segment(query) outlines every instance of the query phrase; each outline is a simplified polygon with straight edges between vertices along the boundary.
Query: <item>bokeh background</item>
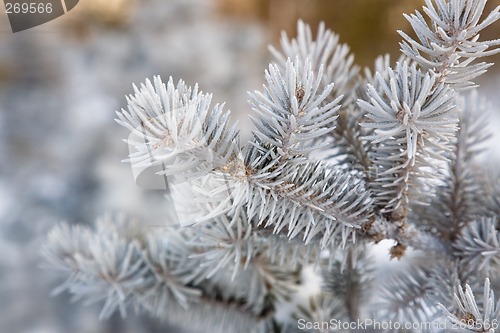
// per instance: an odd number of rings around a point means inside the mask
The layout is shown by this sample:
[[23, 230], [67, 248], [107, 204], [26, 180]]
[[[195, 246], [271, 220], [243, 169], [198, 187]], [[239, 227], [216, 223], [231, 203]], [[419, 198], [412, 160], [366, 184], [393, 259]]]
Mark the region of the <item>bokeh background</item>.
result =
[[[126, 106], [124, 95], [131, 93], [131, 85], [159, 73], [166, 80], [170, 76], [184, 79], [189, 84], [199, 83], [202, 90], [213, 93], [215, 102], [224, 102], [244, 122], [248, 113], [247, 92], [261, 88], [264, 70], [271, 58], [267, 48], [268, 43], [277, 44], [282, 28], [294, 36], [296, 21], [300, 17], [315, 27], [320, 20], [341, 35], [341, 41], [350, 45], [359, 65], [370, 66], [376, 56], [387, 52], [397, 57], [400, 38], [395, 29], [411, 30], [401, 14], [421, 7], [422, 0], [85, 0], [80, 0], [79, 5], [66, 15], [44, 25], [15, 34], [11, 32], [3, 6], [0, 13], [0, 333], [133, 333], [180, 332], [177, 328], [134, 314], [122, 319], [117, 315], [102, 323], [97, 320], [100, 305], [85, 307], [80, 303], [72, 304], [67, 293], [52, 299], [50, 292], [59, 281], [53, 273], [40, 269], [40, 247], [51, 227], [60, 222], [89, 224], [105, 212], [121, 212], [151, 223], [160, 222], [166, 215], [163, 193], [136, 187], [129, 164], [119, 162], [127, 156], [127, 146], [121, 141], [128, 133], [114, 122], [114, 111]], [[491, 131], [500, 132], [499, 108], [500, 104], [500, 57], [487, 59], [498, 64], [479, 81], [481, 94], [489, 98], [492, 110]], [[490, 141], [490, 145], [498, 147], [487, 157], [492, 160], [500, 158], [497, 134]], [[488, 29], [484, 37], [499, 38], [500, 27], [499, 23]], [[489, 0], [490, 9], [500, 4], [498, 0]]]

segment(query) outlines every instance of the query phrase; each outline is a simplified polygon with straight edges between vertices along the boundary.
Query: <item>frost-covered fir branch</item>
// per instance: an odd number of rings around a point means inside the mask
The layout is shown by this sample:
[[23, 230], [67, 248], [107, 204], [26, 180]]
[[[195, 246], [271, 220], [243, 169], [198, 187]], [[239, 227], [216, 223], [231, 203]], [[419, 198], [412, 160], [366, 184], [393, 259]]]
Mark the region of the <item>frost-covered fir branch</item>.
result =
[[[297, 327], [298, 321], [309, 322], [366, 318], [402, 323], [444, 321], [440, 307], [452, 324], [468, 316], [476, 323], [497, 319], [499, 311], [493, 305], [493, 291], [500, 292], [500, 284], [492, 279], [500, 270], [500, 183], [478, 159], [489, 134], [484, 128], [487, 121], [486, 105], [476, 94], [463, 91], [475, 88], [473, 81], [491, 65], [472, 61], [500, 52], [498, 40], [480, 41], [479, 32], [499, 19], [499, 8], [484, 14], [485, 0], [426, 0], [424, 14], [406, 15], [418, 39], [403, 33], [402, 54], [393, 64], [387, 55], [378, 57], [373, 70], [359, 71], [347, 46], [339, 42], [339, 37], [321, 24], [315, 37], [310, 27], [299, 20], [297, 38], [281, 37], [281, 50], [270, 48], [275, 59], [265, 72], [263, 89], [249, 94], [254, 127], [250, 140], [243, 142], [224, 105], [211, 105], [211, 96], [172, 78], [165, 83], [158, 77], [146, 81], [127, 98], [128, 108], [117, 112], [117, 122], [129, 130], [130, 162], [136, 174], [155, 170], [158, 184], [166, 183], [174, 204], [164, 229], [153, 229], [109, 216], [97, 222], [95, 229], [60, 225], [53, 230], [43, 251], [48, 265], [64, 272], [68, 280], [59, 288], [90, 302], [104, 302], [101, 318], [118, 309], [124, 315], [130, 306], [175, 324], [190, 323], [191, 328], [216, 332], [332, 332], [336, 328]], [[383, 240], [395, 242], [387, 256], [405, 261], [394, 275], [381, 279], [371, 255], [375, 244]], [[301, 302], [301, 293], [309, 283], [304, 272], [314, 271], [317, 291]], [[486, 279], [484, 303], [476, 305], [473, 295]]]
[[449, 327], [456, 327], [455, 331], [462, 332], [482, 332], [493, 333], [498, 331], [500, 316], [500, 302], [495, 303], [494, 291], [491, 289], [490, 280], [486, 277], [484, 284], [483, 298], [478, 302], [475, 298], [474, 292], [467, 283], [464, 288], [457, 286], [458, 292], [454, 294], [454, 300], [457, 308], [454, 312], [450, 312], [447, 308], [440, 304], [440, 307], [446, 316], [449, 322]]
[[432, 261], [424, 258], [419, 258], [413, 259], [406, 269], [390, 277], [389, 281], [382, 286], [376, 295], [376, 299], [373, 316], [388, 321], [403, 323], [422, 323], [429, 322], [436, 320], [440, 317], [439, 304], [444, 304], [449, 308], [452, 303], [453, 286], [457, 277], [457, 267], [455, 262], [448, 262], [446, 258], [435, 257]]
[[[454, 240], [467, 223], [474, 221], [477, 216], [485, 213], [482, 207], [485, 206], [485, 199], [496, 196], [486, 196], [484, 185], [485, 171], [480, 168], [478, 157], [484, 150], [484, 142], [490, 137], [490, 133], [486, 130], [488, 118], [487, 104], [474, 93], [457, 97], [457, 103], [459, 115], [458, 131], [451, 150], [448, 154], [448, 161], [445, 169], [444, 184], [438, 188], [436, 197], [429, 206], [425, 208], [427, 212], [422, 210], [420, 215], [424, 223], [429, 223], [429, 228], [434, 228], [441, 238]], [[428, 215], [428, 218], [421, 215]]]
[[460, 234], [457, 239], [453, 244], [455, 251], [455, 255], [462, 259], [465, 267], [469, 266], [471, 270], [475, 270], [475, 274], [481, 272], [494, 274], [498, 274], [500, 266], [500, 234], [498, 230], [498, 219], [494, 218], [487, 218], [483, 217], [476, 221], [472, 220], [468, 223], [466, 227], [462, 229]]
[[423, 15], [418, 11], [413, 14], [405, 16], [412, 26], [418, 38], [418, 42], [403, 32], [399, 31], [405, 40], [401, 44], [402, 52], [425, 69], [432, 71], [437, 75], [437, 83], [445, 82], [457, 89], [469, 88], [475, 85], [471, 80], [485, 73], [490, 64], [483, 62], [471, 65], [474, 60], [500, 52], [500, 40], [479, 41], [479, 33], [500, 18], [500, 6], [498, 6], [481, 21], [482, 16], [487, 0], [472, 1], [468, 0], [426, 0], [426, 5], [423, 9], [430, 22], [426, 21]]
[[334, 83], [332, 95], [334, 97], [347, 94], [346, 99], [351, 95], [357, 82], [357, 76], [359, 71], [358, 67], [354, 65], [354, 57], [351, 53], [348, 45], [339, 43], [339, 36], [325, 28], [324, 23], [320, 23], [316, 37], [314, 38], [310, 27], [301, 20], [297, 22], [297, 38], [290, 39], [284, 31], [281, 36], [281, 43], [282, 52], [270, 45], [270, 51], [274, 56], [278, 65], [283, 68], [288, 59], [296, 59], [302, 63], [306, 61], [311, 62], [312, 70], [317, 71], [322, 67], [325, 74], [321, 75], [322, 85], [327, 86]]
[[374, 133], [366, 138], [375, 144], [372, 157], [375, 162], [377, 176], [373, 188], [380, 208], [383, 213], [392, 212], [395, 220], [405, 218], [410, 196], [414, 200], [419, 198], [408, 191], [421, 191], [428, 184], [427, 179], [437, 178], [437, 172], [427, 172], [426, 168], [434, 168], [437, 160], [442, 160], [444, 152], [450, 149], [449, 143], [456, 129], [456, 121], [452, 112], [455, 107], [454, 100], [454, 92], [443, 84], [435, 87], [436, 77], [430, 73], [424, 74], [413, 65], [409, 65], [406, 61], [397, 65], [395, 70], [389, 70], [387, 80], [378, 74], [377, 79], [383, 93], [379, 93], [372, 85], [368, 84], [368, 94], [370, 102], [359, 100], [359, 105], [366, 113], [365, 118], [368, 120], [360, 125], [374, 129]]
[[67, 290], [77, 299], [85, 299], [86, 304], [104, 301], [105, 303], [100, 315], [102, 319], [108, 318], [117, 308], [124, 317], [128, 308], [134, 308], [138, 311], [143, 311], [174, 324], [183, 324], [193, 319], [193, 327], [202, 329], [207, 320], [216, 331], [246, 331], [265, 332], [275, 310], [272, 300], [293, 293], [293, 286], [297, 284], [298, 276], [295, 269], [286, 270], [287, 265], [270, 265], [264, 257], [256, 259], [244, 278], [233, 282], [234, 288], [224, 288], [232, 279], [231, 263], [224, 263], [215, 274], [207, 274], [206, 260], [198, 254], [205, 253], [207, 258], [215, 249], [206, 244], [190, 245], [189, 231], [154, 228], [141, 230], [130, 221], [118, 216], [107, 216], [97, 221], [95, 230], [85, 227], [68, 228], [65, 224], [58, 226], [50, 233], [47, 245], [42, 249], [49, 267], [66, 271], [69, 275], [65, 283], [53, 291], [57, 293]]

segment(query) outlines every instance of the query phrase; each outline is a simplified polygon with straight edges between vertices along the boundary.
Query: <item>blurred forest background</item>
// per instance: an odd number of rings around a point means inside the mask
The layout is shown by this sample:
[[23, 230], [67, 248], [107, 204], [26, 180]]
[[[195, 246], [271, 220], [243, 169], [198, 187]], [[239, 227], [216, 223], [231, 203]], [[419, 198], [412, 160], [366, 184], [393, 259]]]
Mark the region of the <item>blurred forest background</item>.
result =
[[[12, 34], [2, 7], [0, 20], [0, 333], [134, 333], [179, 332], [176, 328], [133, 313], [123, 321], [117, 314], [104, 323], [97, 320], [100, 305], [85, 307], [81, 303], [71, 304], [67, 293], [51, 299], [50, 291], [59, 281], [52, 272], [40, 269], [39, 250], [51, 226], [62, 221], [87, 224], [106, 212], [121, 212], [154, 224], [166, 216], [166, 207], [162, 192], [143, 189], [135, 185], [129, 164], [119, 162], [129, 153], [122, 140], [128, 132], [114, 123], [114, 111], [126, 106], [124, 95], [132, 92], [131, 84], [143, 82], [145, 78], [160, 74], [165, 81], [172, 75], [175, 81], [181, 78], [191, 85], [198, 82], [202, 90], [213, 93], [215, 102], [225, 102], [238, 118], [244, 119], [249, 110], [246, 92], [260, 89], [270, 56], [266, 44], [277, 44], [282, 28], [294, 35], [297, 18], [302, 18], [315, 28], [320, 20], [339, 34], [342, 42], [350, 45], [359, 65], [370, 66], [377, 55], [388, 52], [397, 58], [400, 38], [395, 29], [411, 30], [403, 15], [421, 7], [423, 0], [126, 0], [80, 0], [79, 5], [66, 15], [39, 27]], [[498, 64], [480, 81], [481, 93], [489, 98], [494, 116], [491, 131], [500, 130], [499, 111], [500, 57], [487, 59]], [[488, 30], [491, 38], [499, 38], [499, 22]], [[490, 9], [500, 4], [499, 0], [489, 0]], [[498, 135], [490, 141], [492, 147], [499, 142]], [[488, 158], [499, 158], [499, 148]]]

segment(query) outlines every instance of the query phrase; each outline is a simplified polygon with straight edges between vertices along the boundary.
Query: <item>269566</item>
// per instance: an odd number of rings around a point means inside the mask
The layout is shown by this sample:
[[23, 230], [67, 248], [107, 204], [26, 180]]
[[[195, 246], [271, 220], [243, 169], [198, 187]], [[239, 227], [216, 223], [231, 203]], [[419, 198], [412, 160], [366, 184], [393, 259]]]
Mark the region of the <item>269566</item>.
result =
[[19, 3], [6, 3], [6, 14], [26, 14], [28, 13], [33, 14], [37, 13], [40, 14], [46, 13], [50, 14], [52, 11], [52, 3], [21, 2]]

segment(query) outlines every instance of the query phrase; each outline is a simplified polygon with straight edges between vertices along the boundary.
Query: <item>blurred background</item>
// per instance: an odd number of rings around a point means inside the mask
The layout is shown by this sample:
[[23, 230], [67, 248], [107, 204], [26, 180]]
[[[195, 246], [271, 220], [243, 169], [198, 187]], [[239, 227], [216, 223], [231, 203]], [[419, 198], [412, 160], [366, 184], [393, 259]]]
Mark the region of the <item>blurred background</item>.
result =
[[[106, 212], [122, 212], [154, 224], [166, 216], [163, 193], [142, 189], [135, 184], [129, 164], [119, 162], [128, 154], [127, 145], [121, 141], [129, 133], [114, 122], [114, 111], [126, 106], [124, 96], [132, 92], [132, 85], [159, 73], [166, 80], [172, 75], [175, 81], [181, 78], [191, 85], [198, 82], [203, 91], [214, 93], [214, 102], [224, 102], [242, 120], [248, 112], [247, 92], [261, 88], [264, 70], [271, 58], [267, 48], [268, 43], [277, 44], [282, 29], [294, 36], [297, 18], [301, 18], [315, 27], [320, 20], [340, 35], [341, 41], [350, 45], [359, 65], [370, 66], [376, 56], [387, 52], [397, 57], [400, 38], [395, 29], [411, 30], [402, 15], [422, 6], [422, 0], [119, 0], [81, 0], [76, 8], [56, 20], [29, 30], [12, 34], [2, 5], [0, 16], [0, 332], [11, 333], [133, 333], [180, 332], [164, 323], [132, 314], [124, 320], [117, 315], [102, 323], [97, 320], [100, 305], [85, 307], [80, 303], [72, 304], [67, 294], [52, 298], [49, 293], [59, 281], [52, 272], [40, 269], [39, 249], [51, 227], [62, 221], [87, 224]], [[500, 120], [494, 106], [500, 106], [500, 57], [487, 59], [498, 64], [480, 81], [482, 94], [489, 98], [494, 116], [490, 126], [493, 131], [500, 129]], [[499, 22], [485, 33], [491, 38], [499, 38]], [[498, 148], [488, 158], [499, 158]], [[498, 135], [489, 142], [498, 146]], [[490, 9], [500, 2], [489, 0]]]

